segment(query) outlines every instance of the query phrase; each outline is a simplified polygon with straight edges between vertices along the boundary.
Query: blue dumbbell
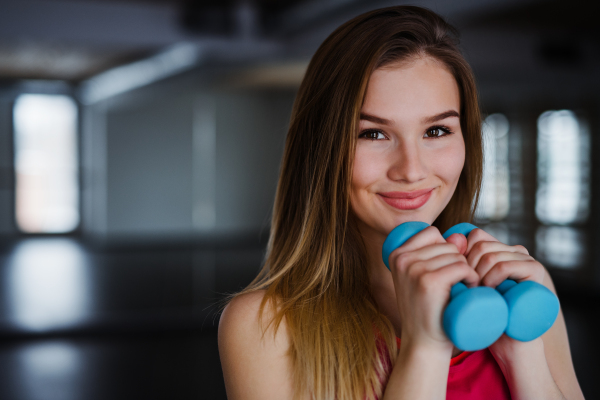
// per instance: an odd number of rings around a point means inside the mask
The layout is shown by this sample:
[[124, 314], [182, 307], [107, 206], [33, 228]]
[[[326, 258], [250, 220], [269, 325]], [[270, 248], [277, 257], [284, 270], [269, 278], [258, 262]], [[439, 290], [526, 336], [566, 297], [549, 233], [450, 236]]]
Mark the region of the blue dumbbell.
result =
[[[443, 314], [443, 326], [445, 333], [457, 348], [467, 351], [473, 351], [486, 348], [495, 342], [505, 331], [508, 321], [508, 308], [506, 302], [500, 293], [492, 288], [483, 286], [470, 288], [460, 282], [452, 287], [450, 295], [451, 299]], [[390, 233], [383, 244], [382, 254], [385, 265], [389, 268], [388, 259], [391, 252], [403, 244], [414, 235], [429, 226], [427, 223], [414, 221], [401, 224]]]
[[[554, 323], [558, 315], [560, 305], [557, 296], [545, 286], [533, 281], [525, 281], [518, 283], [507, 279], [495, 288], [503, 296], [507, 304], [509, 313], [507, 326], [505, 332], [509, 337], [521, 341], [531, 341], [545, 333]], [[445, 240], [453, 233], [460, 233], [466, 236], [477, 226], [467, 223], [462, 223], [450, 228], [443, 236]]]
[[[549, 329], [558, 314], [558, 300], [554, 294], [543, 286], [531, 281], [517, 283], [511, 280], [506, 280], [494, 290], [486, 287], [467, 288], [462, 282], [454, 285], [451, 290], [451, 300], [444, 313], [443, 324], [445, 332], [458, 349], [472, 351], [482, 349], [492, 344], [505, 332], [512, 338], [523, 341], [533, 340]], [[388, 262], [389, 254], [411, 237], [430, 225], [422, 222], [408, 222], [395, 228], [385, 241], [382, 252], [385, 264], [389, 267]], [[476, 227], [472, 224], [462, 223], [451, 228], [443, 235], [445, 239], [456, 232], [467, 236]]]

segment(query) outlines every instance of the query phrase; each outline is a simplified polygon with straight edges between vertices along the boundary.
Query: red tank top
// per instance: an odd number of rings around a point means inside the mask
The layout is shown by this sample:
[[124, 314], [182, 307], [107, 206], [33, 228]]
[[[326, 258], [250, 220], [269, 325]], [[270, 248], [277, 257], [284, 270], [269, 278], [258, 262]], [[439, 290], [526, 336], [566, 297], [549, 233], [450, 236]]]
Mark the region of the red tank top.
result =
[[[472, 352], [464, 352], [455, 357], [450, 360], [450, 366], [448, 378], [446, 400], [511, 400], [509, 388], [502, 372], [491, 352], [487, 349]], [[400, 347], [400, 339], [397, 338], [398, 347]]]

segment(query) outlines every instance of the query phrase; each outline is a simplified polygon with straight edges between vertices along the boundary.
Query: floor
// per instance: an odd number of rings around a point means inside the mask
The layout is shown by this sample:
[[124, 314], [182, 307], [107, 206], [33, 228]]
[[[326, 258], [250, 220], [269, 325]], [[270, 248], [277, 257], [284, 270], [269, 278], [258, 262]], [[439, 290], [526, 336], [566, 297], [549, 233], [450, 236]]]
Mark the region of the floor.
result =
[[[100, 246], [68, 238], [32, 238], [0, 243], [0, 398], [7, 400], [184, 399], [226, 399], [217, 348], [217, 331], [219, 300], [244, 286], [254, 277], [262, 261], [264, 244], [261, 240], [232, 244], [138, 245]], [[600, 345], [595, 340], [600, 314], [597, 291], [587, 288], [578, 290], [579, 278], [574, 278], [562, 271], [555, 271], [554, 275], [568, 328], [575, 368], [587, 399], [600, 398], [600, 387], [596, 380], [600, 373]]]
[[0, 345], [0, 366], [4, 372], [0, 376], [0, 391], [2, 399], [35, 400], [167, 399], [226, 399], [225, 392], [219, 361], [215, 329], [204, 332], [184, 332], [148, 335], [148, 334], [44, 338], [33, 340], [11, 340]]

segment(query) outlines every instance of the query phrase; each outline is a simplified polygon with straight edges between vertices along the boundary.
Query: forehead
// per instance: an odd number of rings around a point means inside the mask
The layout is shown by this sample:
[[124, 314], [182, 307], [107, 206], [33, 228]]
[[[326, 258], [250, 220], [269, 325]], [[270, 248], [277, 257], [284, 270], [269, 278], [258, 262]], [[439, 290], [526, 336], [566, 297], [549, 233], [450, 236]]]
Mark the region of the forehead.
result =
[[460, 94], [455, 78], [441, 62], [429, 57], [422, 57], [409, 61], [385, 66], [374, 71], [369, 80], [367, 91], [361, 112], [392, 120], [402, 120], [419, 119], [450, 110], [460, 111]]

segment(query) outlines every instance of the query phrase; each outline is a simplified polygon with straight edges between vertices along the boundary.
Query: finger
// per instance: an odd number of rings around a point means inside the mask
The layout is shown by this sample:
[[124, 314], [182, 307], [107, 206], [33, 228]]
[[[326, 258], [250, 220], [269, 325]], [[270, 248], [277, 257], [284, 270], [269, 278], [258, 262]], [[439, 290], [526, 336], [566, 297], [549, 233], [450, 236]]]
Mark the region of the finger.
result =
[[458, 262], [443, 267], [433, 271], [428, 272], [423, 275], [423, 281], [435, 290], [447, 290], [448, 296], [452, 287], [459, 282], [462, 282], [469, 287], [474, 287], [478, 285], [479, 281], [479, 277], [473, 269], [469, 267], [467, 263]]
[[482, 257], [486, 254], [497, 252], [514, 252], [526, 255], [528, 255], [527, 250], [522, 246], [509, 246], [500, 242], [493, 240], [495, 241], [480, 241], [473, 244], [469, 253], [467, 253], [467, 260], [469, 264], [474, 268], [480, 263]]
[[476, 228], [471, 231], [468, 235], [467, 240], [468, 242], [466, 254], [470, 254], [472, 249], [475, 244], [482, 241], [486, 241], [499, 242], [498, 240], [491, 235], [480, 228]]
[[408, 266], [407, 271], [408, 275], [413, 278], [417, 278], [421, 275], [428, 272], [442, 268], [446, 266], [451, 265], [457, 263], [463, 263], [467, 265], [466, 260], [463, 255], [456, 253], [449, 253], [445, 254], [439, 255], [430, 259], [415, 262]]
[[404, 244], [394, 251], [396, 251], [400, 248], [399, 253], [402, 253], [419, 249], [424, 247], [428, 245], [439, 243], [446, 243], [443, 237], [437, 228], [433, 226], [429, 226], [416, 234], [406, 241]]
[[397, 263], [396, 258], [400, 258], [400, 263], [404, 263], [408, 265], [418, 261], [427, 260], [443, 254], [459, 254], [455, 245], [448, 243], [438, 243], [429, 245], [413, 251], [403, 252], [404, 249], [400, 250], [396, 249], [390, 255], [389, 262], [393, 264]]
[[520, 261], [505, 261], [497, 263], [481, 279], [481, 284], [494, 288], [507, 279], [511, 279], [518, 282], [526, 280], [533, 280], [543, 285], [544, 272], [544, 268], [540, 263], [533, 259], [532, 260]]
[[[485, 276], [497, 263], [509, 261], [529, 261], [534, 259], [530, 256], [515, 252], [505, 251], [501, 251], [497, 252], [492, 252], [484, 254], [474, 268], [477, 273], [481, 277]], [[468, 262], [470, 266], [474, 266], [469, 262]]]
[[448, 243], [452, 243], [456, 245], [457, 249], [460, 254], [465, 254], [467, 249], [468, 244], [467, 239], [464, 234], [457, 233], [450, 235], [446, 240]]

